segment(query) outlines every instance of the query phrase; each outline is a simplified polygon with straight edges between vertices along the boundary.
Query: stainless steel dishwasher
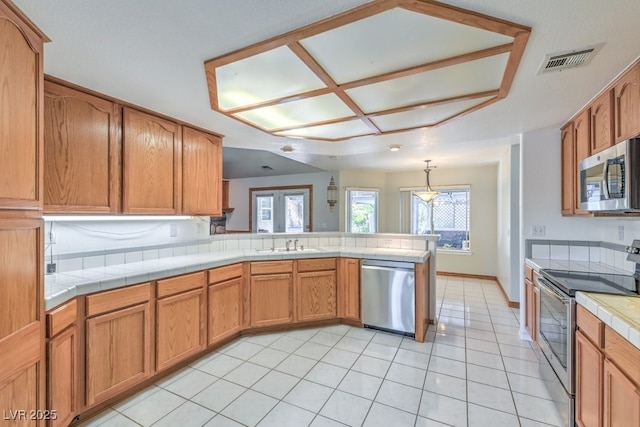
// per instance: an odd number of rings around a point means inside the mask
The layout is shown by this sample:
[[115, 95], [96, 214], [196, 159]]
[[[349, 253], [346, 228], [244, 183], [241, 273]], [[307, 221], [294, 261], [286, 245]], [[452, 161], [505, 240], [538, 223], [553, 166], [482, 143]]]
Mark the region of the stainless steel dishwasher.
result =
[[367, 327], [402, 333], [406, 335], [415, 336], [415, 276], [413, 263], [362, 259], [361, 270], [361, 306], [362, 323]]

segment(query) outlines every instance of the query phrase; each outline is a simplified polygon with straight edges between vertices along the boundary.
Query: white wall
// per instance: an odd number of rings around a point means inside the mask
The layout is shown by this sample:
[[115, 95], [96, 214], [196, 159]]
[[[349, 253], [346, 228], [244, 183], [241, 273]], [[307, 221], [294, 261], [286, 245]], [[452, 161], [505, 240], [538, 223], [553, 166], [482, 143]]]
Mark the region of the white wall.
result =
[[[491, 164], [471, 167], [451, 168], [436, 168], [430, 172], [430, 183], [432, 187], [454, 185], [471, 185], [471, 213], [470, 224], [471, 254], [448, 253], [444, 251], [438, 251], [437, 263], [436, 267], [438, 271], [494, 276], [497, 274], [497, 207], [497, 185], [498, 164]], [[419, 187], [424, 185], [425, 176], [423, 171], [413, 171], [400, 173], [389, 173], [386, 178], [387, 184], [387, 232], [399, 232], [399, 187]]]
[[336, 184], [340, 189], [340, 177], [338, 173], [318, 172], [320, 173], [288, 175], [254, 178], [232, 179], [229, 183], [229, 206], [234, 208], [233, 212], [227, 215], [227, 230], [249, 231], [249, 188], [274, 187], [296, 185], [313, 185], [313, 232], [339, 231], [339, 213], [341, 206], [340, 201], [332, 213], [327, 202], [327, 190], [332, 174], [335, 178]]
[[515, 144], [505, 149], [498, 166], [498, 213], [497, 236], [497, 277], [499, 282], [510, 301], [518, 301], [520, 289], [519, 262], [520, 236], [520, 200], [519, 196], [520, 184], [520, 144]]

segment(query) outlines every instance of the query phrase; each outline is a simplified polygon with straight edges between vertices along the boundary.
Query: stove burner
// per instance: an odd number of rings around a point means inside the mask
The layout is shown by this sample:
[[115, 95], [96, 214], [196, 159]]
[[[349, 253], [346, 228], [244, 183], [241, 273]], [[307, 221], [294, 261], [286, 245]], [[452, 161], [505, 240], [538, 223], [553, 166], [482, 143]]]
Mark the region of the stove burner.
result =
[[586, 272], [552, 269], [542, 269], [541, 274], [568, 295], [574, 296], [577, 291], [591, 292], [620, 295], [638, 295], [638, 280], [632, 275], [606, 273]]

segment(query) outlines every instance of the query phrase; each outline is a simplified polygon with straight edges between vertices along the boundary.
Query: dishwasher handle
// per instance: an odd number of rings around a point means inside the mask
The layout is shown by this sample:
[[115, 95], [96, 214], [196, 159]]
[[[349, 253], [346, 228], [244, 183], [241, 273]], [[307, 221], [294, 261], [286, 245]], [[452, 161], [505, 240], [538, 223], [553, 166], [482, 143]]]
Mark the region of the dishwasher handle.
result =
[[402, 269], [409, 270], [413, 271], [415, 268], [415, 264], [408, 262], [392, 261], [369, 259], [363, 259], [361, 264], [362, 268], [371, 267], [379, 267], [389, 269]]

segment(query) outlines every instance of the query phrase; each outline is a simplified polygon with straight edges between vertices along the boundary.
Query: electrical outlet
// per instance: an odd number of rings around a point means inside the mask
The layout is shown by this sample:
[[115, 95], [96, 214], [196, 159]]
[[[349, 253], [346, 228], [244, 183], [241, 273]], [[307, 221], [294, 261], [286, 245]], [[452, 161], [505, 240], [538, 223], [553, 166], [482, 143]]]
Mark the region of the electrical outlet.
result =
[[170, 224], [169, 225], [169, 237], [177, 237], [178, 234], [177, 225], [178, 224], [172, 223]]
[[624, 226], [618, 226], [618, 240], [620, 241], [624, 241]]
[[540, 237], [545, 236], [545, 226], [543, 225], [532, 225], [531, 228], [531, 232], [532, 236], [536, 237]]
[[48, 263], [46, 266], [46, 272], [47, 274], [51, 274], [56, 273], [56, 263]]
[[56, 235], [53, 231], [49, 231], [47, 234], [47, 244], [55, 244], [56, 242]]

